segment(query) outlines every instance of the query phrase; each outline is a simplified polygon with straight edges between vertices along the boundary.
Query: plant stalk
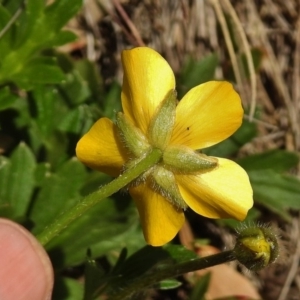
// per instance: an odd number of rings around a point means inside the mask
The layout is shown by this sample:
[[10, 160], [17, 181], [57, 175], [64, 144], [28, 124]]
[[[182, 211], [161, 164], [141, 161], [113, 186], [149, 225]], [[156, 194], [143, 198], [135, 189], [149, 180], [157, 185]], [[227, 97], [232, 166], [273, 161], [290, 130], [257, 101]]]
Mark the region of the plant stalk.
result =
[[127, 299], [132, 296], [136, 293], [141, 291], [158, 283], [163, 280], [175, 277], [190, 272], [203, 269], [224, 263], [232, 261], [236, 259], [233, 250], [230, 250], [193, 260], [185, 262], [172, 266], [167, 267], [156, 272], [151, 274], [141, 276], [133, 281], [129, 284], [125, 286], [118, 289], [108, 299], [111, 300], [123, 300]]
[[151, 167], [157, 163], [158, 163], [161, 158], [162, 154], [161, 150], [154, 148], [146, 157], [136, 164], [125, 171], [118, 177], [106, 185], [102, 187], [97, 191], [89, 195], [71, 209], [63, 213], [51, 224], [44, 229], [41, 233], [37, 235], [37, 238], [42, 245], [44, 246], [50, 242], [54, 237], [67, 228], [69, 224], [85, 213], [88, 210], [101, 201], [101, 200], [106, 198], [123, 188]]

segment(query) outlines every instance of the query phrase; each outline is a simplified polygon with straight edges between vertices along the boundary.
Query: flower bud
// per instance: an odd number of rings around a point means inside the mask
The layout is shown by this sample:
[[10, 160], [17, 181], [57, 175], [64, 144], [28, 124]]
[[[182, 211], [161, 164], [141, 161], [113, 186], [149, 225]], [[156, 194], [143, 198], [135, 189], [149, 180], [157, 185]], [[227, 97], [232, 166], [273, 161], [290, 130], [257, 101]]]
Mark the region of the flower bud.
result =
[[217, 159], [213, 157], [209, 157], [204, 154], [196, 152], [189, 148], [182, 146], [169, 146], [164, 152], [163, 157], [163, 161], [166, 165], [170, 167], [175, 171], [182, 173], [186, 173], [186, 174], [206, 171], [217, 167], [218, 163]]
[[129, 150], [135, 157], [139, 157], [141, 156], [149, 150], [150, 146], [147, 140], [147, 139], [141, 131], [140, 129], [136, 128], [126, 116], [121, 112], [119, 112], [116, 116], [116, 124], [119, 130], [121, 136], [125, 145]]
[[253, 271], [258, 271], [274, 262], [278, 258], [279, 254], [279, 247], [276, 234], [269, 227], [260, 225], [256, 227], [248, 227], [243, 229], [239, 231], [239, 235], [235, 246], [234, 251], [235, 256], [238, 261], [249, 269]]
[[148, 131], [149, 141], [151, 145], [160, 149], [163, 150], [168, 144], [170, 140], [174, 125], [175, 121], [177, 100], [176, 99], [176, 90], [171, 90], [167, 95], [160, 105], [157, 109], [150, 123]]

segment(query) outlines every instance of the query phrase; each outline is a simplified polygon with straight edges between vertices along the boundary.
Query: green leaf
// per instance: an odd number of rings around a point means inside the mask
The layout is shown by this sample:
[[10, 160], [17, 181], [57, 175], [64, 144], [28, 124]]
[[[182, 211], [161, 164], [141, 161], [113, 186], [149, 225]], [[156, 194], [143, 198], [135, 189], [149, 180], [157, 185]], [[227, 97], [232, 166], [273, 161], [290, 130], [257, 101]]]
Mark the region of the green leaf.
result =
[[[205, 293], [207, 292], [211, 278], [211, 273], [208, 273], [206, 274], [200, 278], [193, 289], [192, 293], [190, 297], [190, 300], [204, 300], [205, 298]], [[221, 282], [220, 284], [222, 284]]]
[[254, 198], [256, 202], [263, 205], [272, 211], [276, 213], [286, 220], [290, 220], [288, 209], [300, 210], [300, 203], [299, 199], [300, 191], [300, 181], [296, 178], [291, 176], [279, 174], [272, 170], [260, 170], [258, 171], [252, 171], [248, 172], [249, 177], [254, 191]]
[[188, 59], [184, 67], [179, 79], [179, 98], [181, 98], [187, 91], [196, 86], [213, 79], [214, 77], [215, 70], [218, 64], [218, 57], [216, 52], [205, 57], [198, 61], [191, 58]]
[[31, 198], [35, 184], [35, 180], [34, 175], [36, 164], [35, 159], [31, 151], [24, 143], [20, 143], [20, 144], [11, 155], [10, 161], [2, 158], [1, 165], [2, 163], [2, 168], [0, 170], [1, 174], [0, 179], [1, 177], [0, 186], [1, 186], [0, 193], [0, 203], [8, 205], [12, 208], [14, 217], [20, 217], [24, 215], [27, 211]]
[[56, 104], [55, 92], [53, 93], [53, 89], [50, 90], [45, 86], [42, 85], [35, 88], [32, 92], [33, 97], [36, 111], [36, 124], [39, 131], [44, 139], [48, 137], [53, 131], [56, 125]]
[[[59, 125], [65, 118], [69, 111], [69, 107], [58, 88], [52, 86], [38, 85], [34, 89], [30, 94], [30, 110], [31, 114], [29, 122], [28, 134], [29, 134], [32, 147], [37, 154], [41, 149], [43, 147], [45, 158], [54, 167], [68, 159], [67, 154], [67, 148], [70, 142], [67, 136], [58, 130]], [[74, 153], [73, 147], [72, 154]]]
[[[261, 211], [254, 207], [253, 207], [248, 211], [247, 216], [243, 221], [243, 223], [248, 224], [253, 224], [258, 220], [261, 215]], [[242, 222], [234, 219], [220, 219], [216, 221], [218, 225], [225, 226], [232, 228], [234, 230], [238, 229], [240, 227], [241, 223]]]
[[106, 273], [99, 265], [97, 265], [96, 261], [88, 257], [88, 259], [86, 263], [85, 264], [85, 277], [84, 296], [83, 300], [89, 300], [96, 299], [95, 294], [100, 291], [99, 290], [100, 286], [108, 280]]
[[28, 39], [31, 36], [35, 29], [40, 27], [41, 26], [41, 22], [43, 15], [43, 11], [45, 7], [45, 1], [27, 0], [26, 3], [25, 9], [25, 13], [22, 13], [20, 17], [16, 22], [15, 32], [16, 32], [15, 36], [15, 41], [13, 49], [16, 49], [23, 45]]
[[232, 155], [238, 151], [242, 146], [251, 140], [256, 136], [256, 125], [247, 121], [244, 120], [240, 128], [229, 138], [220, 143], [217, 144], [209, 148], [203, 150], [204, 153], [210, 156], [225, 157]]
[[[70, 133], [78, 134], [80, 133], [82, 128], [82, 124], [87, 121], [86, 116], [85, 110], [83, 106], [79, 106], [71, 111], [62, 119], [57, 128], [58, 129], [62, 131]], [[90, 124], [92, 125], [92, 120], [90, 120]]]
[[77, 280], [76, 280], [69, 278], [58, 276], [55, 277], [55, 282], [53, 294], [51, 299], [60, 300], [82, 300], [83, 298], [84, 291], [83, 290], [83, 285]]
[[166, 290], [173, 289], [177, 288], [183, 284], [179, 281], [175, 279], [167, 279], [162, 281], [156, 286], [156, 287], [161, 290]]
[[52, 29], [53, 31], [57, 31], [63, 27], [68, 21], [70, 19], [75, 15], [82, 6], [82, 0], [56, 0], [55, 2], [47, 7], [45, 11], [45, 22], [47, 23], [48, 27]]
[[[64, 78], [62, 71], [56, 65], [42, 64], [36, 64], [28, 63], [31, 58], [35, 56], [37, 52], [55, 45], [59, 45], [64, 42], [68, 42], [74, 39], [74, 34], [68, 32], [58, 33], [62, 26], [78, 11], [82, 4], [82, 0], [57, 0], [50, 5], [44, 7], [44, 1], [28, 0], [25, 8], [25, 12], [17, 22], [8, 31], [5, 36], [12, 32], [16, 38], [16, 42], [12, 45], [7, 41], [3, 45], [3, 53], [0, 47], [2, 62], [0, 66], [0, 82], [5, 83], [13, 80], [16, 84], [25, 89], [32, 89], [35, 84], [60, 83]], [[7, 13], [2, 9], [2, 16], [7, 20]], [[11, 46], [9, 50], [8, 46]]]
[[[142, 290], [157, 284], [161, 281], [171, 276], [168, 274], [176, 274], [176, 270], [178, 270], [178, 265], [192, 261], [198, 257], [194, 252], [188, 250], [180, 245], [174, 245], [168, 244], [163, 247], [155, 247], [147, 246], [141, 249], [128, 258], [116, 271], [113, 270], [111, 274], [111, 279], [108, 286], [107, 291], [109, 295], [117, 295], [118, 291], [120, 292], [127, 288], [127, 293], [131, 294], [138, 293]], [[165, 277], [166, 275], [165, 271], [167, 271], [168, 277]]]
[[60, 32], [59, 32], [53, 36], [53, 38], [49, 41], [46, 42], [45, 45], [48, 48], [56, 47], [64, 45], [74, 41], [78, 38], [76, 34], [70, 31], [64, 30]]
[[11, 163], [9, 159], [3, 156], [0, 156], [0, 216], [3, 217], [13, 218], [13, 210], [10, 202], [6, 195], [7, 193], [7, 187], [9, 183], [10, 171], [11, 167]]
[[137, 218], [136, 211], [131, 208], [120, 211], [112, 199], [104, 199], [71, 224], [69, 225], [68, 229], [63, 232], [46, 246], [52, 261], [56, 269], [60, 269], [67, 266], [76, 265], [84, 262], [86, 258], [86, 250], [91, 248], [92, 257], [95, 258], [104, 255], [109, 256], [109, 260], [116, 260], [118, 252], [124, 247], [130, 248], [135, 250], [145, 243], [141, 231], [136, 231]]
[[72, 105], [76, 105], [80, 104], [84, 102], [91, 96], [91, 92], [88, 85], [87, 81], [84, 80], [79, 72], [76, 69], [66, 75], [66, 79], [64, 83], [62, 83], [62, 86], [64, 93], [68, 100]]
[[40, 232], [45, 226], [56, 218], [59, 214], [73, 206], [79, 201], [80, 197], [79, 191], [86, 175], [86, 169], [77, 159], [73, 158], [65, 163], [55, 174], [48, 174], [48, 177], [43, 182], [43, 184], [36, 198], [29, 216], [35, 224], [33, 232], [36, 233]]
[[287, 171], [296, 166], [299, 161], [299, 156], [295, 153], [282, 150], [275, 149], [273, 150], [267, 151], [259, 154], [253, 155], [237, 160], [237, 161], [242, 167], [248, 171], [262, 170], [267, 169], [271, 169], [278, 172], [283, 172]]
[[102, 78], [101, 78], [99, 70], [95, 64], [85, 59], [81, 59], [83, 60], [76, 61], [74, 65], [76, 70], [80, 73], [81, 77], [86, 81], [92, 94], [92, 98], [96, 101], [100, 102], [104, 95]]
[[146, 273], [153, 272], [153, 273], [158, 272], [162, 268], [167, 267], [171, 265], [175, 265], [183, 262], [197, 258], [197, 255], [193, 252], [183, 247], [183, 246], [167, 244], [166, 246], [162, 247], [157, 247], [147, 246], [135, 253], [126, 260], [122, 266], [118, 271], [118, 275], [122, 276], [116, 279], [117, 283], [121, 285], [128, 281], [141, 276]]
[[103, 103], [103, 116], [113, 119], [115, 118], [116, 111], [122, 111], [120, 97], [121, 93], [121, 89], [120, 85], [116, 82], [113, 82], [108, 92], [105, 96]]
[[[255, 72], [258, 71], [261, 65], [263, 58], [265, 54], [263, 50], [260, 48], [253, 48], [249, 51], [251, 51], [251, 54], [253, 62]], [[248, 64], [245, 53], [242, 53], [241, 56], [242, 65], [243, 65], [245, 72], [246, 78], [249, 79], [250, 75]]]
[[[1, 63], [5, 58], [5, 57], [9, 51], [10, 51], [13, 39], [13, 34], [11, 30], [9, 30], [5, 32], [5, 34], [1, 37], [0, 38], [0, 54], [1, 52], [0, 59], [0, 65], [1, 67]], [[0, 4], [0, 33], [5, 28], [7, 24], [10, 20], [12, 16], [9, 11]]]
[[13, 105], [19, 97], [11, 93], [10, 89], [8, 87], [4, 87], [0, 89], [0, 111], [12, 107]]
[[17, 73], [9, 79], [12, 80], [22, 88], [27, 89], [33, 89], [34, 85], [45, 84], [49, 84], [62, 83], [65, 79], [65, 75], [59, 67], [57, 66], [54, 58], [45, 57], [41, 57], [30, 61], [25, 65], [22, 71]]
[[38, 187], [42, 187], [47, 179], [47, 178], [51, 172], [50, 164], [48, 163], [41, 163], [36, 166], [35, 174], [35, 178], [36, 186]]

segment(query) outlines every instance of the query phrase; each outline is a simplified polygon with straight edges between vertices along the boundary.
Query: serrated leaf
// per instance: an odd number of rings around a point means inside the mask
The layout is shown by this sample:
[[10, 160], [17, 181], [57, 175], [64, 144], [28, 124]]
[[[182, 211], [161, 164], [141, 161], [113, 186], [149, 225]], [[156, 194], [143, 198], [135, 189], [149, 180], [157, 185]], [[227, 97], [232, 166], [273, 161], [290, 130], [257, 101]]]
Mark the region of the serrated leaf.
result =
[[85, 261], [87, 248], [91, 249], [92, 256], [93, 258], [114, 253], [115, 259], [118, 252], [124, 247], [137, 249], [140, 245], [144, 245], [144, 239], [140, 231], [136, 232], [136, 213], [130, 209], [124, 209], [120, 212], [112, 199], [103, 199], [103, 200], [69, 225], [68, 229], [63, 232], [46, 246], [52, 261], [56, 269], [60, 269], [67, 266], [80, 264]]
[[8, 160], [2, 159], [1, 178], [1, 203], [7, 203], [12, 208], [14, 217], [20, 217], [24, 215], [27, 211], [31, 198], [35, 184], [35, 180], [34, 175], [36, 164], [35, 159], [30, 149], [22, 142], [15, 150], [12, 154], [9, 163]]
[[264, 152], [259, 154], [253, 155], [237, 160], [238, 164], [248, 171], [262, 170], [267, 169], [271, 169], [278, 172], [283, 172], [287, 171], [296, 166], [299, 161], [299, 156], [295, 153], [282, 150], [275, 149], [273, 150]]
[[300, 203], [299, 199], [300, 191], [300, 181], [296, 178], [291, 176], [278, 174], [272, 170], [261, 170], [259, 171], [252, 171], [248, 172], [249, 177], [254, 191], [254, 197], [255, 201], [263, 205], [268, 208], [272, 211], [280, 215], [283, 219], [289, 220], [290, 218], [288, 213], [288, 209], [293, 209], [300, 210]]
[[56, 173], [47, 175], [49, 176], [44, 181], [42, 187], [37, 196], [31, 210], [29, 217], [35, 224], [33, 232], [36, 233], [40, 232], [48, 224], [64, 211], [76, 204], [80, 198], [79, 191], [86, 175], [86, 171], [84, 167], [77, 159], [73, 158], [65, 163]]
[[[82, 0], [57, 0], [42, 11], [43, 3], [39, 2], [40, 5], [35, 5], [35, 0], [29, 0], [28, 7], [25, 7], [25, 14], [17, 24], [14, 29], [19, 33], [20, 39], [13, 49], [7, 49], [4, 58], [2, 53], [3, 61], [0, 70], [0, 82], [15, 81], [16, 84], [25, 89], [32, 89], [35, 84], [60, 83], [64, 78], [62, 71], [56, 66], [42, 65], [44, 64], [36, 65], [28, 64], [28, 61], [39, 51], [55, 44], [59, 44], [66, 40], [69, 41], [74, 38], [74, 35], [67, 33], [58, 34], [62, 26], [78, 11], [82, 4]], [[38, 16], [32, 21], [32, 16]], [[19, 31], [17, 30], [19, 25]], [[29, 12], [30, 18], [28, 17]]]
[[35, 88], [32, 93], [34, 100], [36, 112], [36, 124], [39, 131], [41, 132], [44, 139], [48, 137], [52, 132], [55, 127], [55, 118], [56, 112], [55, 108], [56, 104], [55, 94], [44, 86], [40, 86]]

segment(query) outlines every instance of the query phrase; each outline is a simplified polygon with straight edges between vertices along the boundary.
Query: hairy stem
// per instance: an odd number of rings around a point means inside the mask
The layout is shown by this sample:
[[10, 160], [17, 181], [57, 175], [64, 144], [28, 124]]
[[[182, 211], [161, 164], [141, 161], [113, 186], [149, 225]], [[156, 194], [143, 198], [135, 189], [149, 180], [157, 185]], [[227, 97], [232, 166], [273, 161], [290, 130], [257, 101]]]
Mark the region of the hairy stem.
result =
[[45, 246], [47, 244], [56, 236], [61, 232], [67, 228], [70, 223], [71, 223], [103, 199], [104, 199], [115, 193], [135, 179], [154, 165], [161, 159], [162, 153], [159, 149], [152, 149], [152, 151], [142, 160], [133, 166], [128, 169], [118, 177], [106, 185], [102, 187], [97, 191], [91, 194], [86, 197], [73, 208], [63, 213], [51, 224], [44, 229], [41, 233], [37, 235], [37, 238], [41, 244]]

